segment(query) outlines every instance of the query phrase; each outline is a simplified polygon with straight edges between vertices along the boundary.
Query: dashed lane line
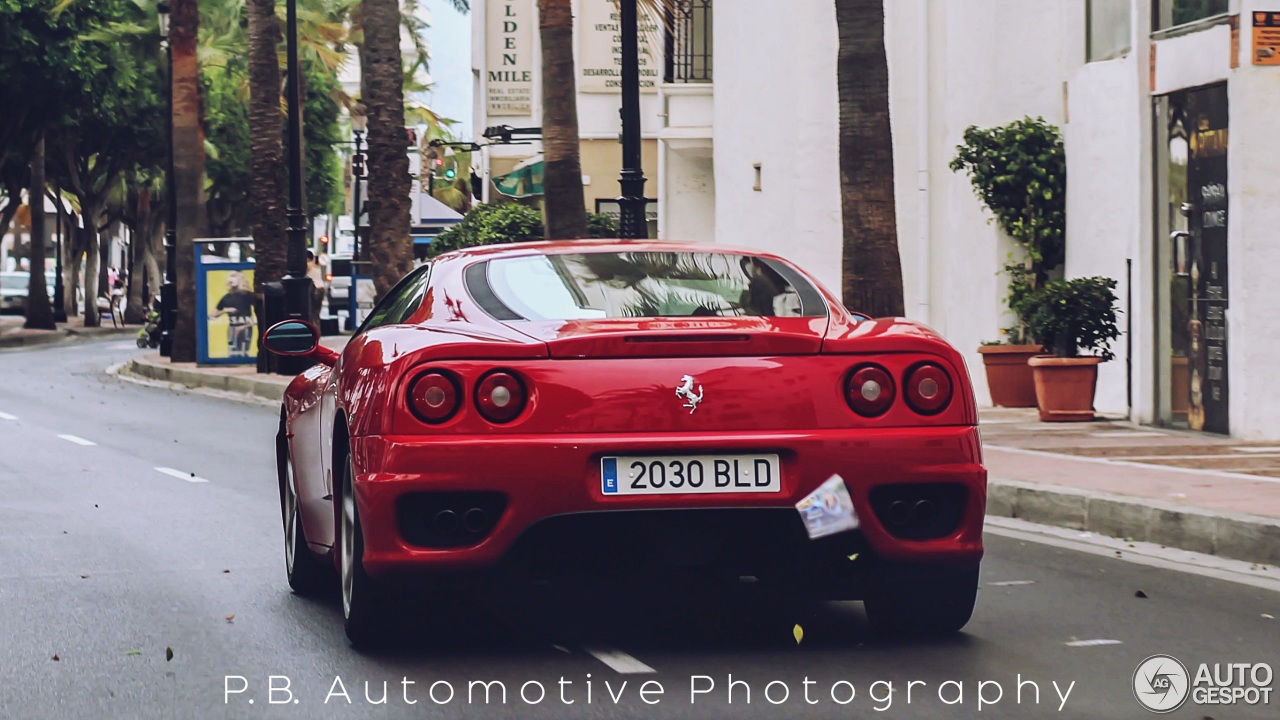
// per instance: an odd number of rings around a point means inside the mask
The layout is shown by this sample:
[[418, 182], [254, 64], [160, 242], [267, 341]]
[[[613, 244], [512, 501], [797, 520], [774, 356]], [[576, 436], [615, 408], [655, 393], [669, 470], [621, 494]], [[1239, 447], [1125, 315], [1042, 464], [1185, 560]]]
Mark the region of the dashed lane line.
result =
[[193, 473], [185, 472], [173, 468], [165, 467], [155, 467], [154, 469], [161, 473], [193, 483], [206, 483], [210, 480], [197, 476]]
[[605, 647], [583, 647], [584, 650], [619, 674], [648, 674], [656, 672], [653, 668], [622, 651]]
[[18, 418], [17, 416], [4, 412], [0, 412], [0, 420], [17, 420]]
[[60, 434], [56, 437], [82, 446], [96, 446], [97, 443], [75, 435], [69, 434]]

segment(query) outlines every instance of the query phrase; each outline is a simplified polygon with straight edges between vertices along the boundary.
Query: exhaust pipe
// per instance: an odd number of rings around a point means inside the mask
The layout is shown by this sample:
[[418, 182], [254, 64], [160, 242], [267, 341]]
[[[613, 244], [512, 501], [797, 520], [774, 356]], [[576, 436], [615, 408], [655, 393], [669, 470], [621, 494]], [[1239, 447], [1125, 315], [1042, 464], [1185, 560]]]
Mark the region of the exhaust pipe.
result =
[[462, 521], [463, 528], [469, 533], [478, 534], [487, 529], [489, 525], [489, 519], [485, 510], [477, 507], [473, 507], [464, 513]]
[[446, 509], [438, 512], [434, 517], [432, 522], [434, 530], [442, 536], [448, 536], [453, 534], [458, 530], [459, 524], [458, 514], [451, 510]]
[[899, 526], [907, 524], [911, 519], [911, 507], [904, 501], [898, 500], [890, 504], [887, 510], [887, 519], [890, 524]]
[[914, 513], [916, 522], [922, 524], [930, 524], [937, 516], [937, 509], [935, 503], [930, 500], [920, 500], [915, 504]]

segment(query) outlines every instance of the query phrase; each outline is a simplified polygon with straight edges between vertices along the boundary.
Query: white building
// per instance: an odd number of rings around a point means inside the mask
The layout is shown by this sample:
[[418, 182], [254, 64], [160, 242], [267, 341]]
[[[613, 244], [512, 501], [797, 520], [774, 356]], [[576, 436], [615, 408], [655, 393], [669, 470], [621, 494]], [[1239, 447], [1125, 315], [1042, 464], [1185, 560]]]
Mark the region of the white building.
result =
[[[989, 400], [977, 347], [1010, 323], [1004, 307], [1007, 279], [998, 274], [1013, 246], [991, 222], [965, 177], [947, 169], [966, 126], [989, 127], [1036, 115], [1062, 128], [1068, 161], [1066, 276], [1105, 275], [1119, 281], [1121, 338], [1111, 346], [1117, 358], [1101, 367], [1096, 408], [1147, 423], [1198, 428], [1254, 439], [1280, 440], [1280, 384], [1269, 381], [1269, 353], [1280, 348], [1280, 282], [1268, 281], [1272, 258], [1280, 260], [1275, 228], [1280, 227], [1280, 175], [1271, 171], [1280, 151], [1268, 135], [1280, 106], [1280, 11], [1258, 0], [897, 0], [885, 3], [899, 236], [908, 316], [927, 322], [967, 353], [980, 403]], [[656, 97], [646, 97], [645, 134], [659, 137], [656, 166], [646, 160], [645, 175], [657, 177], [661, 236], [756, 246], [792, 257], [838, 291], [842, 244], [837, 147], [836, 30], [833, 4], [743, 0], [713, 15], [710, 0], [685, 0], [688, 13], [667, 46], [675, 48]], [[1175, 273], [1173, 232], [1186, 231], [1198, 286], [1189, 302], [1190, 278]], [[485, 24], [476, 19], [476, 46], [484, 48]], [[479, 73], [476, 98], [483, 103], [486, 77]], [[489, 0], [489, 8], [517, 1]]]

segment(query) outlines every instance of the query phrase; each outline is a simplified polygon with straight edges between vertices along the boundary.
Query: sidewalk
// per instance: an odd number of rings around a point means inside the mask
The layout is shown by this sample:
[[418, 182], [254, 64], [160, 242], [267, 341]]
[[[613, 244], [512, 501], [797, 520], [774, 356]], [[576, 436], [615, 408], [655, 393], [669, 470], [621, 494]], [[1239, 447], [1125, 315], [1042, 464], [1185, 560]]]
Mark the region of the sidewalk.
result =
[[55, 343], [79, 337], [93, 337], [114, 335], [133, 336], [140, 329], [140, 325], [127, 325], [123, 328], [113, 327], [111, 319], [107, 317], [101, 319], [102, 326], [94, 328], [85, 328], [82, 316], [70, 317], [66, 323], [57, 323], [57, 330], [31, 330], [22, 328], [25, 321], [23, 315], [0, 315], [0, 349]]
[[[1269, 445], [1241, 442], [1218, 436], [1138, 426], [1116, 419], [1060, 424], [1040, 422], [1035, 409], [986, 408], [980, 411], [985, 463], [989, 472], [987, 516], [1015, 518], [1135, 542], [1145, 542], [1264, 565], [1280, 566], [1280, 443]], [[198, 367], [193, 363], [172, 364], [153, 353], [135, 358], [122, 369], [127, 374], [194, 387], [214, 388], [279, 401], [291, 377], [257, 375], [251, 367]], [[348, 337], [324, 337], [324, 345], [341, 350]]]

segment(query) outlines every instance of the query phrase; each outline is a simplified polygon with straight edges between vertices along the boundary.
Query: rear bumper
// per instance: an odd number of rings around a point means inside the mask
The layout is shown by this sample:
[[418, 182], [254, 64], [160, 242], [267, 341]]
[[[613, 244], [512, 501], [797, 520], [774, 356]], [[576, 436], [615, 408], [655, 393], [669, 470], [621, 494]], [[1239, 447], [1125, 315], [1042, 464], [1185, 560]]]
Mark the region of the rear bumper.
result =
[[[934, 427], [901, 429], [690, 435], [640, 435], [606, 434], [542, 436], [373, 436], [352, 439], [356, 494], [365, 534], [365, 566], [372, 575], [483, 569], [529, 554], [573, 552], [575, 542], [587, 554], [622, 546], [627, 538], [654, 537], [652, 550], [660, 557], [669, 548], [658, 539], [686, 536], [689, 559], [714, 560], [704, 545], [731, 543], [718, 557], [732, 557], [734, 540], [754, 549], [735, 551], [741, 557], [782, 557], [768, 548], [786, 547], [786, 563], [810, 553], [844, 558], [856, 551], [889, 563], [972, 565], [981, 559], [986, 480], [975, 427]], [[601, 487], [600, 457], [609, 454], [696, 454], [777, 452], [781, 458], [781, 493], [647, 496], [605, 495]], [[427, 547], [406, 530], [406, 506], [424, 493], [478, 493], [501, 497], [500, 514], [479, 541], [460, 547]], [[890, 532], [872, 504], [875, 488], [925, 484], [960, 489], [955, 530], [927, 540], [910, 540]], [[809, 541], [794, 505], [834, 473], [846, 479], [862, 528], [833, 542]], [[634, 563], [629, 549], [613, 555], [617, 562]], [[620, 534], [605, 529], [628, 528]]]

